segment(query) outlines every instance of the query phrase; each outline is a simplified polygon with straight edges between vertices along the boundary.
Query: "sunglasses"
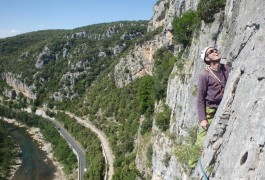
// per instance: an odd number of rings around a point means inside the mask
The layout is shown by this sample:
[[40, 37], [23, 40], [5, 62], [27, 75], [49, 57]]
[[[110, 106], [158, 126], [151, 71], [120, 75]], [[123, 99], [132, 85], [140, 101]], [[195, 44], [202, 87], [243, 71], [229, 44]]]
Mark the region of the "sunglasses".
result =
[[216, 51], [217, 52], [219, 51], [216, 49], [212, 49], [208, 51], [207, 56], [211, 54]]

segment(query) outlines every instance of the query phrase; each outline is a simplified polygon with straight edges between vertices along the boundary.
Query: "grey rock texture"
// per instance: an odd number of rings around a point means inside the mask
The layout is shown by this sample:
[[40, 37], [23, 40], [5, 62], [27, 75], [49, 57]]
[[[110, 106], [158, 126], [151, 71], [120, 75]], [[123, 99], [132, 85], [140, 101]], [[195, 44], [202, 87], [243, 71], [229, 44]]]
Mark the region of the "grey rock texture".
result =
[[264, 26], [265, 22], [263, 12], [265, 5], [265, 1], [227, 1], [227, 6], [226, 10], [228, 27], [224, 28], [219, 39], [226, 37], [229, 41], [225, 45], [227, 52], [227, 59], [231, 59], [234, 69], [231, 74], [223, 101], [218, 111], [213, 125], [210, 129], [205, 144], [205, 152], [202, 158], [204, 166], [212, 166], [213, 172], [209, 175], [214, 179], [249, 179], [265, 179], [264, 169], [265, 165], [265, 157], [264, 153], [265, 137], [264, 139], [265, 129], [264, 117], [265, 101], [264, 95], [265, 89], [265, 64], [263, 50], [265, 42], [264, 36], [265, 32]]
[[63, 48], [63, 58], [66, 59], [68, 54], [68, 49], [67, 48]]
[[[265, 32], [264, 28], [265, 22], [264, 16], [265, 2], [261, 0], [252, 1], [242, 0], [227, 0], [226, 5], [226, 9], [222, 12], [215, 15], [215, 22], [208, 24], [202, 23], [200, 35], [194, 38], [191, 46], [182, 57], [185, 61], [185, 66], [182, 73], [179, 72], [178, 67], [174, 67], [168, 83], [167, 96], [166, 102], [172, 109], [170, 128], [167, 132], [161, 132], [153, 125], [152, 137], [153, 149], [152, 179], [200, 179], [202, 178], [202, 173], [198, 165], [193, 174], [187, 174], [174, 155], [174, 148], [178, 148], [172, 139], [172, 136], [178, 138], [186, 135], [189, 128], [194, 127], [197, 123], [196, 91], [198, 78], [204, 67], [203, 61], [199, 58], [200, 52], [203, 48], [210, 45], [215, 47], [220, 50], [224, 59], [221, 61], [232, 65], [233, 69], [230, 75], [223, 100], [218, 110], [213, 123], [210, 128], [205, 141], [203, 154], [201, 158], [202, 164], [208, 176], [212, 179], [236, 180], [239, 179], [265, 179], [265, 175], [263, 170], [265, 167], [265, 157], [264, 152], [265, 140], [264, 136], [265, 132], [265, 116], [264, 112], [265, 100], [264, 96], [265, 88], [265, 65], [264, 56]], [[154, 6], [154, 15], [149, 24], [148, 30], [153, 30], [163, 25], [162, 44], [170, 46], [168, 33], [173, 30], [172, 21], [174, 15], [178, 15], [190, 9], [195, 9], [199, 1], [165, 0]], [[165, 154], [170, 155], [168, 163], [164, 163]], [[179, 48], [175, 43], [174, 53], [178, 54]], [[163, 11], [167, 11], [164, 18], [160, 18]], [[169, 7], [165, 10], [167, 2]]]
[[122, 51], [123, 53], [123, 51], [126, 46], [126, 45], [124, 42], [123, 44], [117, 45], [113, 46], [115, 47], [110, 47], [109, 49], [112, 53], [115, 57], [116, 56], [120, 54]]
[[86, 37], [86, 32], [82, 31], [80, 32], [78, 32], [71, 35], [71, 38], [79, 38]]
[[125, 39], [129, 40], [142, 36], [142, 33], [138, 32], [134, 32], [136, 33], [128, 34], [123, 34], [120, 38], [120, 39], [125, 40], [127, 40]]
[[4, 73], [2, 74], [2, 78], [9, 86], [13, 87], [13, 89], [10, 93], [10, 98], [15, 98], [15, 94], [18, 94], [20, 92], [24, 94], [27, 97], [31, 99], [36, 99], [36, 94], [32, 91], [34, 91], [35, 87], [34, 85], [30, 86], [28, 86], [20, 80], [18, 76], [11, 73]]
[[153, 67], [153, 59], [152, 57], [156, 50], [162, 47], [163, 46], [161, 36], [156, 36], [153, 40], [145, 42], [143, 45], [136, 45], [132, 51], [124, 58], [121, 58], [119, 63], [115, 66], [114, 79], [115, 77], [115, 83], [117, 87], [122, 87], [128, 84], [137, 79], [146, 75], [152, 75]]
[[39, 54], [37, 58], [37, 60], [35, 64], [36, 69], [37, 68], [41, 68], [50, 61], [55, 60], [56, 60], [56, 55], [50, 52], [49, 48], [47, 47], [49, 46], [45, 46], [42, 52], [40, 53]]

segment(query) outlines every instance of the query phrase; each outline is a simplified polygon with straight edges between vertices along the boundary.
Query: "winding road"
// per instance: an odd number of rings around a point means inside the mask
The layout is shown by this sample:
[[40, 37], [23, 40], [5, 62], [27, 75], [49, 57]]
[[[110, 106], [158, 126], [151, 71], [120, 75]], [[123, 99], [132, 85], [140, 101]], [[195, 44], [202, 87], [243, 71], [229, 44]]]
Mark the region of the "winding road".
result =
[[[110, 146], [106, 136], [102, 131], [97, 128], [87, 119], [83, 119], [79, 117], [78, 117], [71, 113], [66, 111], [54, 110], [49, 110], [54, 112], [59, 111], [64, 113], [73, 118], [80, 124], [84, 126], [89, 129], [96, 134], [101, 142], [102, 150], [103, 148], [103, 153], [105, 160], [106, 163], [108, 167], [106, 171], [105, 180], [112, 180], [112, 179], [114, 172], [114, 157]], [[78, 145], [75, 141], [67, 132], [55, 119], [48, 116], [46, 114], [42, 109], [38, 109], [35, 114], [41, 115], [45, 118], [46, 118], [53, 122], [54, 124], [63, 136], [65, 137], [66, 141], [72, 145], [76, 152], [79, 157], [79, 179], [82, 178], [83, 172], [84, 174], [85, 164], [85, 156], [81, 146]]]
[[55, 119], [48, 116], [46, 114], [42, 109], [38, 109], [36, 112], [37, 115], [40, 115], [45, 118], [52, 122], [59, 132], [64, 138], [70, 146], [78, 158], [78, 165], [79, 169], [78, 176], [78, 180], [82, 180], [83, 178], [84, 173], [86, 166], [85, 162], [86, 160], [85, 156], [85, 152], [82, 147], [67, 131], [67, 130], [62, 127], [60, 123], [55, 120]]
[[[92, 124], [88, 119], [85, 120], [81, 118], [76, 116], [73, 114], [69, 112], [64, 112], [65, 113], [71, 117], [72, 117], [79, 123], [84, 126], [88, 128], [95, 133], [98, 137], [100, 139], [103, 150], [103, 154], [105, 158], [106, 163], [108, 167], [107, 170], [109, 171], [107, 172], [108, 176], [107, 179], [110, 180], [112, 179], [114, 172], [114, 157], [108, 141], [104, 133], [93, 125]], [[64, 111], [60, 111], [62, 112]]]

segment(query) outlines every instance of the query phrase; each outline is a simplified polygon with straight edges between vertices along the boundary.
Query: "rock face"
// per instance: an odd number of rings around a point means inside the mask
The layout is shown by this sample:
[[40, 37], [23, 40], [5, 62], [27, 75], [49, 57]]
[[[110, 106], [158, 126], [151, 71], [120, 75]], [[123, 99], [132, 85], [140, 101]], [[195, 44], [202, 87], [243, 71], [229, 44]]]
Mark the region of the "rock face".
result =
[[132, 51], [124, 58], [121, 58], [120, 62], [115, 66], [115, 70], [114, 74], [115, 79], [115, 83], [117, 87], [122, 87], [128, 84], [137, 79], [146, 75], [152, 75], [153, 65], [153, 60], [152, 56], [154, 55], [155, 51], [163, 46], [161, 36], [156, 36], [152, 41], [148, 41], [146, 42], [142, 45], [136, 45]]
[[[233, 71], [229, 79], [224, 98], [216, 116], [214, 124], [210, 129], [208, 137], [205, 143], [205, 153], [202, 159], [204, 166], [212, 166], [213, 170], [210, 177], [217, 179], [224, 177], [229, 177], [229, 179], [265, 179], [265, 174], [263, 170], [265, 166], [265, 159], [264, 150], [265, 140], [264, 136], [265, 132], [264, 110], [265, 106], [265, 99], [264, 95], [265, 89], [265, 66], [263, 50], [265, 42], [264, 36], [265, 32], [264, 26], [265, 22], [264, 17], [262, 17], [263, 11], [265, 7], [265, 2], [260, 0], [252, 2], [244, 0], [242, 1], [232, 1], [227, 1], [225, 13], [228, 25], [223, 28], [217, 42], [217, 46], [223, 46], [228, 59], [232, 61]], [[226, 44], [220, 44], [224, 38]]]
[[[178, 148], [170, 136], [180, 137], [186, 135], [189, 128], [197, 124], [197, 111], [196, 102], [198, 77], [204, 67], [203, 61], [199, 58], [200, 52], [203, 48], [210, 45], [215, 47], [220, 50], [223, 56], [223, 62], [232, 64], [233, 69], [230, 75], [225, 92], [224, 98], [218, 110], [213, 123], [210, 128], [204, 146], [204, 151], [201, 158], [202, 165], [210, 179], [265, 179], [265, 174], [263, 170], [265, 167], [265, 157], [264, 153], [265, 141], [265, 116], [264, 112], [265, 106], [265, 63], [264, 58], [265, 30], [264, 28], [265, 22], [263, 10], [265, 9], [265, 2], [261, 0], [254, 1], [240, 0], [227, 0], [226, 5], [226, 9], [222, 12], [215, 15], [215, 21], [210, 24], [202, 24], [199, 37], [193, 39], [191, 47], [187, 50], [186, 61], [183, 74], [180, 74], [176, 66], [173, 70], [168, 83], [167, 96], [166, 102], [172, 109], [170, 128], [169, 132], [160, 132], [153, 124], [152, 141], [153, 145], [152, 174], [152, 179], [192, 179], [183, 170], [181, 165], [176, 158], [174, 154], [174, 149]], [[172, 30], [172, 20], [174, 15], [178, 15], [190, 9], [195, 9], [199, 1], [164, 0], [154, 6], [154, 15], [149, 24], [149, 30], [153, 30], [160, 26], [163, 26], [162, 44], [169, 44], [166, 33]], [[197, 167], [191, 176], [194, 178], [202, 178], [201, 168]], [[137, 167], [143, 168], [143, 162], [137, 161]], [[165, 11], [164, 20], [160, 15]], [[165, 163], [165, 157], [169, 156], [167, 163]], [[176, 47], [174, 52], [177, 53]]]
[[32, 90], [36, 89], [32, 86], [29, 87], [18, 79], [14, 74], [10, 73], [3, 73], [2, 75], [2, 79], [10, 86], [14, 88], [14, 92], [12, 89], [11, 93], [13, 94], [9, 96], [13, 98], [14, 98], [14, 96], [20, 92], [24, 94], [27, 97], [31, 99], [36, 99], [36, 94], [32, 92], [34, 91]]
[[56, 58], [55, 54], [50, 52], [49, 48], [46, 46], [45, 46], [42, 52], [39, 54], [36, 62], [35, 65], [36, 68], [41, 68], [50, 61], [55, 60], [56, 60]]

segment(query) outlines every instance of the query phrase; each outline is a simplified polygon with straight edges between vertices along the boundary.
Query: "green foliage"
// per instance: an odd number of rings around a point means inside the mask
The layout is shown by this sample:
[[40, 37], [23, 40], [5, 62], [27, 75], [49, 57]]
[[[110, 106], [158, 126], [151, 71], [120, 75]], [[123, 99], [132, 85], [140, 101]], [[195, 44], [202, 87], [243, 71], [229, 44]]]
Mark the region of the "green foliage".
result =
[[226, 0], [201, 0], [198, 5], [197, 9], [198, 15], [200, 19], [204, 20], [205, 23], [210, 23], [214, 21], [214, 14], [218, 13], [225, 8]]
[[153, 149], [152, 145], [151, 143], [148, 147], [146, 155], [147, 157], [149, 167], [151, 167], [152, 163]]
[[150, 132], [151, 131], [153, 120], [152, 122], [152, 117], [146, 117], [142, 123], [141, 128], [141, 132], [140, 130], [141, 135], [143, 135], [147, 132]]
[[185, 167], [189, 167], [188, 166], [189, 161], [193, 160], [197, 160], [200, 157], [201, 153], [201, 148], [195, 145], [196, 139], [196, 127], [194, 127], [190, 129], [187, 137], [184, 137], [176, 146], [175, 155], [180, 163], [184, 165]]
[[214, 167], [210, 166], [206, 168], [206, 171], [209, 173], [214, 173]]
[[166, 93], [168, 81], [169, 76], [174, 66], [175, 58], [172, 52], [165, 48], [160, 48], [162, 49], [157, 50], [155, 54], [154, 55], [154, 76], [153, 74], [154, 80], [154, 84], [156, 100], [160, 100], [166, 97]]
[[140, 84], [138, 88], [137, 97], [140, 103], [140, 111], [142, 114], [146, 114], [149, 115], [153, 113], [154, 109], [154, 104], [155, 100], [154, 95], [154, 81], [153, 77], [149, 76], [146, 76], [142, 78]]
[[162, 131], [167, 131], [165, 130], [169, 129], [170, 125], [170, 121], [171, 109], [166, 105], [164, 105], [164, 110], [161, 112], [157, 114], [156, 119], [156, 126]]
[[[36, 89], [34, 91], [37, 95], [37, 99], [30, 104], [35, 109], [40, 106], [45, 102], [49, 102], [49, 107], [67, 110], [79, 116], [88, 116], [95, 126], [104, 131], [109, 139], [115, 158], [115, 172], [114, 179], [134, 179], [141, 176], [137, 170], [134, 163], [135, 159], [134, 147], [135, 137], [139, 128], [139, 120], [141, 115], [145, 115], [145, 120], [142, 125], [142, 133], [150, 131], [152, 124], [152, 117], [154, 109], [155, 97], [154, 78], [150, 77], [141, 78], [123, 88], [118, 88], [115, 86], [114, 73], [114, 66], [118, 63], [121, 58], [126, 56], [129, 51], [134, 48], [136, 44], [140, 45], [162, 32], [162, 27], [158, 28], [154, 31], [147, 32], [147, 21], [139, 21], [127, 22], [122, 22], [106, 23], [82, 27], [73, 30], [51, 31], [45, 31], [25, 34], [21, 36], [17, 36], [0, 40], [0, 47], [1, 51], [0, 62], [0, 72], [11, 72], [20, 76], [20, 80], [29, 85], [35, 85]], [[91, 140], [96, 138], [92, 135], [87, 134], [84, 129], [65, 117], [60, 119], [66, 128], [78, 139], [87, 150], [95, 152], [87, 156], [87, 162], [90, 166], [84, 178], [93, 179], [92, 175], [100, 179], [105, 171], [105, 166], [100, 153], [100, 144]], [[156, 66], [156, 72], [164, 74], [165, 70], [169, 75], [173, 61], [169, 52], [166, 55], [167, 60]], [[48, 47], [49, 51], [45, 57], [48, 61], [42, 68], [38, 69], [34, 66], [39, 55], [44, 51], [44, 47]], [[59, 92], [65, 97], [69, 97], [61, 102], [55, 100], [53, 97], [54, 92]], [[143, 35], [130, 39], [121, 39], [122, 35], [127, 34], [133, 34], [137, 32]], [[117, 46], [121, 46], [121, 53], [113, 55], [111, 49]], [[84, 38], [72, 37], [77, 32], [86, 32], [87, 36]], [[166, 87], [167, 79], [158, 75], [157, 83], [163, 79], [164, 87]], [[12, 108], [18, 108], [15, 101], [8, 104]], [[30, 118], [28, 123], [33, 125], [40, 124]], [[106, 57], [98, 57], [100, 51], [106, 52]], [[69, 166], [65, 166], [65, 171], [70, 172], [73, 168]], [[63, 57], [63, 52], [67, 48], [67, 57]], [[23, 107], [28, 104], [26, 99], [23, 99]], [[21, 114], [22, 120], [26, 119], [27, 115]], [[59, 151], [57, 155], [61, 156], [64, 152]], [[116, 33], [106, 35], [111, 30]], [[52, 136], [56, 137], [58, 135], [51, 132]], [[58, 147], [65, 148], [64, 144]]]
[[19, 153], [17, 149], [14, 141], [9, 135], [9, 133], [5, 123], [0, 119], [0, 179], [7, 179], [9, 175], [10, 171], [10, 166], [15, 164], [15, 158], [17, 158]]
[[[120, 57], [122, 54], [114, 55], [111, 50], [117, 46], [122, 47], [120, 52], [124, 53], [133, 48], [136, 43], [142, 43], [147, 39], [151, 39], [157, 31], [150, 32], [146, 36], [147, 28], [147, 21], [119, 21], [121, 22], [105, 23], [82, 27], [72, 30], [60, 30], [38, 31], [4, 39], [0, 39], [0, 72], [11, 72], [17, 75], [21, 75], [19, 79], [29, 86], [34, 84], [36, 87], [35, 92], [37, 95], [36, 105], [40, 105], [46, 102], [53, 101], [52, 94], [55, 92], [59, 92], [70, 99], [75, 98], [82, 98], [85, 92], [104, 70], [112, 64], [115, 59]], [[45, 62], [43, 67], [39, 69], [35, 67], [36, 59], [43, 59]], [[132, 38], [122, 39], [121, 36], [130, 34], [142, 34]], [[85, 32], [87, 37], [75, 37], [74, 35], [79, 32]], [[98, 56], [100, 51], [104, 51], [107, 56], [102, 58]], [[55, 102], [54, 105], [59, 106], [60, 102]], [[67, 52], [67, 56], [63, 56], [63, 52]], [[107, 35], [111, 30], [111, 34]], [[69, 78], [65, 77], [67, 74]]]
[[[119, 179], [134, 178], [139, 175], [135, 168], [134, 169], [132, 164], [135, 160], [135, 156], [133, 152], [134, 148], [134, 144], [135, 136], [138, 130], [139, 126], [139, 119], [141, 115], [139, 111], [140, 103], [137, 97], [138, 90], [140, 85], [144, 79], [143, 78], [139, 79], [123, 88], [117, 88], [114, 83], [113, 79], [108, 79], [107, 75], [99, 77], [98, 82], [94, 86], [90, 87], [85, 99], [77, 104], [71, 109], [78, 109], [77, 106], [81, 106], [75, 114], [85, 115], [89, 115], [90, 120], [99, 128], [104, 131], [109, 139], [113, 152], [115, 156], [115, 173], [114, 178]], [[110, 74], [107, 68], [105, 74]], [[114, 69], [108, 69], [111, 71]]]
[[151, 40], [155, 35], [156, 37], [156, 35], [161, 33], [163, 29], [162, 25], [161, 27], [156, 28], [154, 31], [150, 31], [147, 33], [142, 37], [141, 37], [138, 39], [136, 41], [137, 44], [142, 44], [146, 41], [147, 41]]
[[187, 11], [180, 17], [175, 17], [173, 21], [174, 35], [174, 37], [176, 41], [184, 46], [184, 49], [186, 46], [190, 46], [195, 30], [198, 29], [199, 25], [200, 22], [196, 11]]
[[171, 160], [171, 155], [170, 154], [166, 152], [163, 157], [162, 161], [165, 166], [167, 167], [169, 164], [170, 158]]

